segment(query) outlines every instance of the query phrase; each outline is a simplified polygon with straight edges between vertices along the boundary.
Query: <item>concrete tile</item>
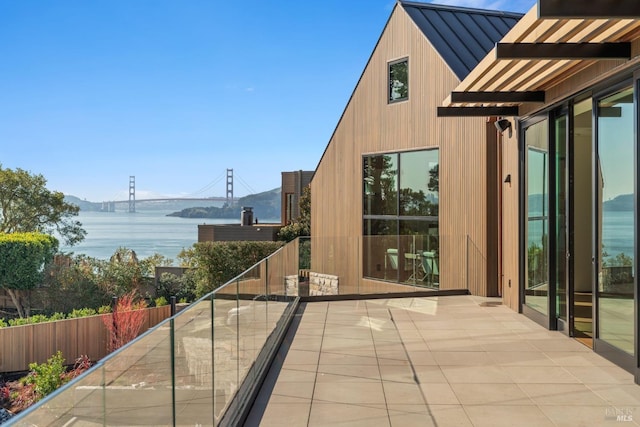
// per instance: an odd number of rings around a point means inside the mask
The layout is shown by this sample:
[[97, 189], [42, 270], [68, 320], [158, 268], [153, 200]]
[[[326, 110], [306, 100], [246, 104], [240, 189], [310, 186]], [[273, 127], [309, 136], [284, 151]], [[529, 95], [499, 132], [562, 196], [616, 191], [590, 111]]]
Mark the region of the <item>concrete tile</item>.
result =
[[334, 364], [349, 365], [378, 365], [377, 359], [374, 352], [371, 353], [370, 356], [366, 356], [346, 354], [334, 353], [326, 351], [323, 351], [320, 355], [319, 363], [322, 365], [330, 365]]
[[512, 378], [515, 383], [522, 384], [537, 384], [541, 383], [550, 384], [563, 384], [580, 383], [579, 379], [573, 375], [564, 368], [555, 366], [506, 366], [501, 368]]
[[546, 384], [519, 384], [520, 388], [538, 405], [581, 406], [588, 405], [591, 406], [603, 406], [607, 405], [607, 401], [598, 395], [598, 394], [582, 384], [560, 384], [554, 383], [553, 386]]
[[534, 405], [534, 403], [525, 392], [520, 389], [517, 384], [483, 384], [461, 383], [455, 383], [450, 386], [461, 404], [466, 405]]
[[596, 353], [592, 352], [559, 351], [551, 351], [544, 354], [555, 363], [560, 366], [602, 366], [607, 367], [614, 366], [612, 363]]
[[388, 405], [388, 410], [391, 426], [396, 427], [437, 427], [438, 425], [427, 407], [423, 405]]
[[304, 403], [269, 403], [260, 422], [260, 426], [265, 427], [282, 427], [283, 425], [292, 426], [300, 426], [307, 425], [309, 418], [311, 405], [311, 401]]
[[385, 405], [364, 405], [337, 403], [327, 403], [314, 401], [311, 407], [309, 419], [308, 427], [337, 426], [372, 427], [381, 427], [390, 426], [389, 416]]
[[413, 371], [408, 363], [404, 365], [380, 365], [379, 368], [382, 380], [384, 381], [408, 383], [415, 383]]
[[412, 382], [401, 383], [399, 382], [383, 381], [383, 387], [385, 398], [387, 405], [392, 404], [408, 404], [425, 405], [425, 402], [420, 392], [420, 388], [416, 383]]
[[[471, 427], [473, 426], [462, 406], [458, 404], [438, 405], [440, 404], [429, 404], [428, 411], [429, 417], [437, 427]], [[424, 425], [428, 426], [431, 424], [426, 424]]]
[[443, 366], [455, 365], [460, 366], [481, 366], [491, 364], [493, 361], [486, 352], [450, 352], [448, 351], [438, 352], [433, 351], [433, 356], [438, 365]]
[[435, 366], [424, 365], [422, 366], [414, 366], [418, 379], [421, 384], [434, 383], [447, 383], [448, 381], [441, 369], [440, 366], [435, 365]]
[[495, 366], [484, 366], [480, 369], [475, 366], [441, 366], [442, 371], [449, 383], [514, 383], [514, 381], [510, 375], [503, 370], [505, 369]]
[[494, 363], [500, 366], [557, 366], [557, 364], [549, 357], [544, 353], [538, 351], [534, 352], [504, 352], [490, 351], [492, 352], [487, 352], [488, 356], [492, 359]]
[[[637, 418], [638, 412], [631, 411], [629, 414], [625, 409], [619, 410], [613, 407], [597, 407], [584, 405], [582, 406], [540, 406], [540, 410], [559, 427], [590, 426], [609, 426], [632, 425], [633, 419]], [[630, 415], [631, 419], [625, 423], [618, 419], [618, 415]]]
[[[640, 386], [636, 384], [596, 384], [586, 386], [603, 399], [610, 405], [621, 406], [629, 406], [640, 407]], [[640, 412], [637, 413], [640, 420]]]
[[317, 364], [319, 359], [319, 353], [316, 351], [301, 350], [289, 349], [286, 356], [285, 361], [285, 366], [292, 365], [296, 365], [303, 364], [308, 365], [313, 364]]
[[420, 385], [424, 398], [429, 406], [434, 405], [455, 405], [460, 403], [449, 383], [421, 383]]
[[554, 427], [553, 422], [536, 406], [502, 405], [504, 406], [488, 405], [467, 405], [464, 408], [474, 427], [511, 427], [515, 426], [522, 427]]
[[536, 347], [536, 349], [545, 352], [549, 352], [560, 351], [564, 352], [568, 351], [577, 352], [591, 352], [593, 351], [576, 340], [566, 337], [535, 340], [530, 341], [532, 345]]
[[634, 379], [633, 375], [619, 367], [615, 366], [607, 367], [597, 367], [570, 366], [563, 368], [565, 369], [585, 384], [589, 385], [594, 384], [634, 384]]
[[325, 364], [317, 367], [318, 373], [318, 378], [320, 378], [321, 374], [325, 374], [340, 375], [353, 378], [360, 378], [380, 380], [380, 371], [378, 365], [349, 365]]
[[385, 405], [385, 398], [381, 381], [375, 382], [368, 381], [366, 382], [341, 382], [339, 387], [336, 387], [335, 383], [331, 382], [323, 382], [319, 381], [316, 385], [313, 398], [316, 401], [325, 403], [358, 404], [372, 404]]

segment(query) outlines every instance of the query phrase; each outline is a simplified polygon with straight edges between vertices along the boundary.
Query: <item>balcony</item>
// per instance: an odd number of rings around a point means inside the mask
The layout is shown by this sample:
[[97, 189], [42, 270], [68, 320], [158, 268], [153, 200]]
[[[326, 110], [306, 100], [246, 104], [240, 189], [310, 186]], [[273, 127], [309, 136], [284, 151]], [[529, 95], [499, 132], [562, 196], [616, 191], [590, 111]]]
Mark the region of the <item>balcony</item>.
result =
[[[90, 371], [10, 421], [9, 425], [22, 426], [160, 425], [290, 425], [386, 425], [452, 426], [515, 425], [615, 425], [640, 413], [640, 390], [631, 375], [560, 332], [549, 331], [500, 304], [500, 299], [476, 297], [460, 292], [423, 290], [401, 294], [300, 296], [309, 265], [299, 261], [306, 246], [294, 242], [95, 365]], [[333, 289], [331, 277], [323, 281], [326, 289]]]

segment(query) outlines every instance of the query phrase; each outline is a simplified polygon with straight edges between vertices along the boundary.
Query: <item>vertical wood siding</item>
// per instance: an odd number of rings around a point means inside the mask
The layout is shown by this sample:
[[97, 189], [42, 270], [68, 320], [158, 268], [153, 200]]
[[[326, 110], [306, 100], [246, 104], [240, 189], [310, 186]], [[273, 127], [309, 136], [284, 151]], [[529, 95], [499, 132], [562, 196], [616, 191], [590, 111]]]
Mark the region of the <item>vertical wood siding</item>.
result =
[[[312, 270], [340, 276], [340, 293], [367, 292], [374, 281], [362, 280], [362, 155], [366, 154], [440, 147], [440, 285], [442, 289], [466, 288], [467, 284], [467, 238], [474, 249], [472, 264], [487, 258], [487, 192], [497, 188], [487, 188], [487, 162], [485, 118], [437, 118], [436, 109], [456, 86], [459, 81], [401, 7], [397, 5], [326, 149], [312, 182]], [[409, 57], [409, 100], [389, 105], [387, 101], [387, 62], [404, 57]], [[473, 272], [473, 293], [486, 294], [486, 267], [476, 266]]]

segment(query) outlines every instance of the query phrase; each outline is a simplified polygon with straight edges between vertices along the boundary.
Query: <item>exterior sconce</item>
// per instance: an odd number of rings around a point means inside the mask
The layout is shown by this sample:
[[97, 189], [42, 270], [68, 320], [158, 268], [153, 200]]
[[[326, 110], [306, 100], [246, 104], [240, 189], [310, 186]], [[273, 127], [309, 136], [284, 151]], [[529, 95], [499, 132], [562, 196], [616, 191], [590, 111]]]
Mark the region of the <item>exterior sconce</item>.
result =
[[501, 119], [497, 121], [494, 124], [497, 130], [503, 135], [504, 131], [508, 129], [509, 131], [508, 135], [510, 139], [512, 136], [512, 126], [511, 122], [507, 119]]

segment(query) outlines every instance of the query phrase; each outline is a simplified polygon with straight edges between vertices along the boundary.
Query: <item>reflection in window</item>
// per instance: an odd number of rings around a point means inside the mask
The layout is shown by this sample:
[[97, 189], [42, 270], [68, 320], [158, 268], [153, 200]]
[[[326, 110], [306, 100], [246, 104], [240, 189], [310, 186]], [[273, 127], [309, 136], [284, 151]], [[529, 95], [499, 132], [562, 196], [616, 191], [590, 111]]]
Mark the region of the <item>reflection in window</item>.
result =
[[527, 273], [525, 289], [525, 304], [531, 308], [544, 314], [548, 313], [548, 298], [549, 276], [548, 260], [549, 212], [549, 198], [548, 189], [549, 185], [548, 134], [548, 122], [544, 120], [528, 127], [525, 131], [525, 142], [527, 146], [527, 197], [526, 201], [527, 209]]
[[364, 202], [363, 241], [364, 276], [377, 279], [422, 286], [439, 287], [439, 231], [438, 226], [439, 182], [438, 149], [428, 150], [385, 155], [367, 156], [363, 158], [364, 172], [363, 198]]
[[364, 158], [364, 215], [397, 215], [397, 197], [398, 193], [397, 184], [397, 166], [398, 158], [397, 154], [386, 155], [368, 156]]
[[389, 95], [388, 102], [395, 102], [408, 99], [408, 58], [389, 64]]
[[598, 101], [598, 168], [596, 177], [598, 178], [598, 225], [600, 252], [598, 282], [599, 338], [629, 353], [634, 355], [634, 252], [635, 248], [634, 201], [634, 124], [633, 89], [629, 88]]
[[409, 152], [400, 154], [400, 163], [402, 167], [400, 174], [400, 215], [409, 216], [438, 216], [438, 193], [439, 189], [438, 152], [434, 150], [428, 151]]

